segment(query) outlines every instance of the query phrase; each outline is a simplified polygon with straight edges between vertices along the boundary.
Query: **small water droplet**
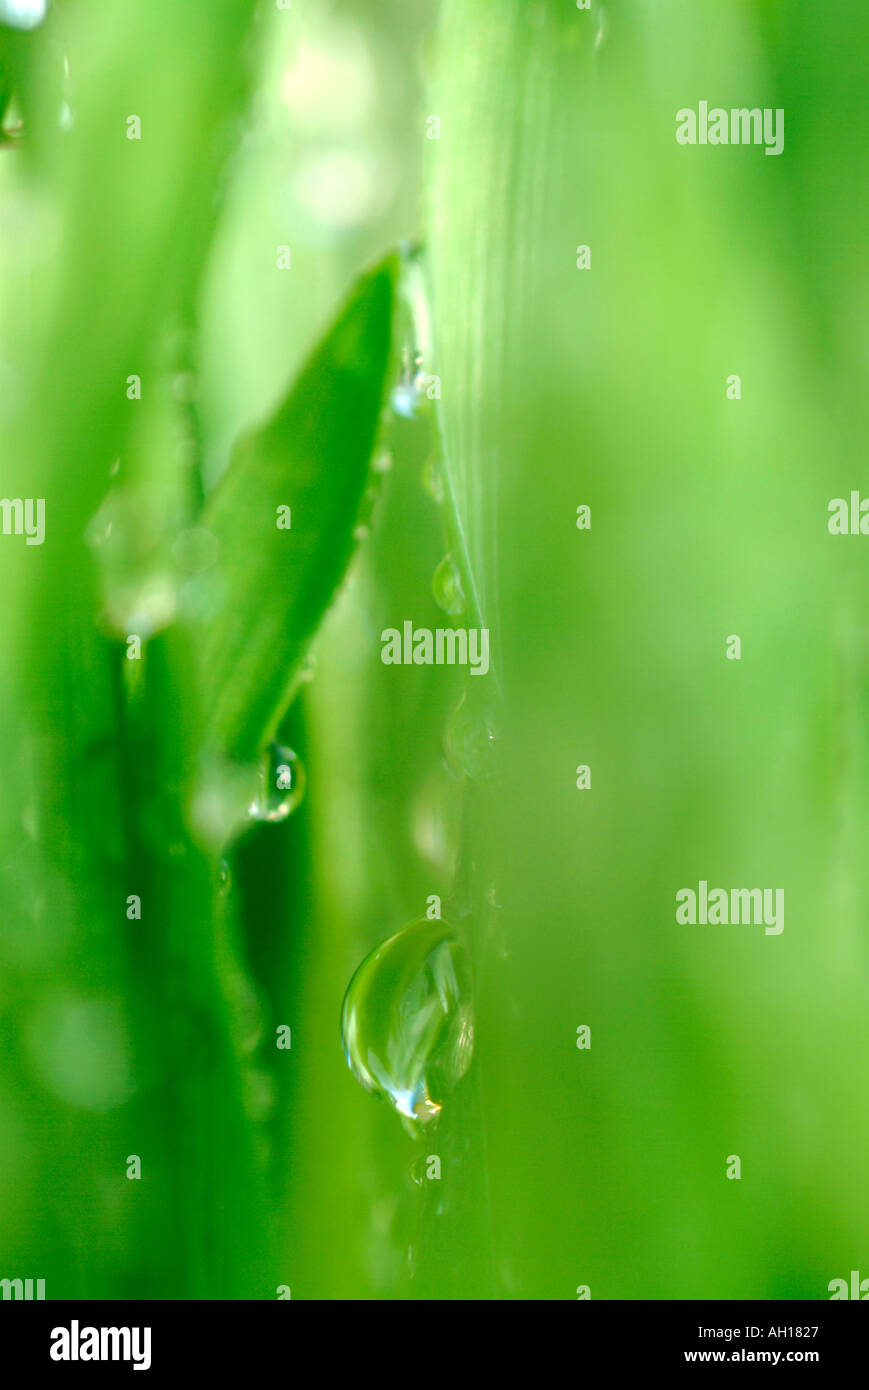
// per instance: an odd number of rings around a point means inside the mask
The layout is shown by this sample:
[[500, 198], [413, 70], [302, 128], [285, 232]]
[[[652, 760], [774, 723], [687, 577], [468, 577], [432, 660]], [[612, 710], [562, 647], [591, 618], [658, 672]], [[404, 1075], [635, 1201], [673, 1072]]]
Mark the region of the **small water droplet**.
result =
[[226, 859], [221, 859], [218, 870], [218, 892], [221, 897], [228, 895], [231, 889], [232, 883], [232, 877], [230, 867]]
[[494, 722], [490, 708], [481, 705], [463, 693], [447, 724], [444, 741], [444, 749], [448, 764], [456, 774], [478, 780], [487, 772], [490, 754], [495, 741]]
[[368, 955], [356, 971], [345, 994], [342, 1012], [342, 1043], [349, 1068], [363, 1087], [390, 1100], [411, 1134], [436, 1123], [448, 1093], [468, 1070], [473, 1050], [470, 967], [466, 950], [453, 929], [442, 921], [423, 918], [410, 923]]
[[392, 413], [409, 420], [415, 420], [420, 410], [426, 403], [425, 391], [429, 378], [424, 369], [424, 355], [416, 346], [406, 345], [402, 350], [402, 363], [399, 381], [391, 391], [389, 403]]
[[285, 820], [302, 800], [305, 788], [305, 773], [300, 760], [293, 750], [274, 742], [270, 746], [263, 766], [259, 790], [249, 805], [249, 814], [252, 819], [274, 823]]
[[403, 381], [394, 387], [390, 395], [390, 404], [394, 413], [406, 419], [415, 419], [419, 391], [413, 382]]
[[465, 611], [466, 602], [461, 577], [452, 555], [447, 554], [437, 567], [433, 577], [432, 588], [436, 602], [449, 616], [459, 616]]
[[353, 536], [356, 541], [361, 543], [369, 537], [370, 532], [368, 526], [364, 524], [358, 524], [353, 531]]
[[394, 457], [391, 449], [387, 446], [380, 450], [374, 459], [373, 464], [374, 471], [380, 474], [388, 473], [392, 469], [394, 461]]
[[445, 498], [446, 492], [442, 469], [439, 461], [435, 455], [430, 455], [423, 467], [422, 480], [424, 488], [437, 504], [442, 504]]
[[399, 293], [406, 312], [410, 342], [403, 355], [403, 365], [406, 370], [402, 377], [413, 381], [419, 391], [423, 388], [423, 364], [432, 357], [432, 333], [423, 253], [421, 247], [402, 242], [399, 248], [402, 268], [399, 283]]

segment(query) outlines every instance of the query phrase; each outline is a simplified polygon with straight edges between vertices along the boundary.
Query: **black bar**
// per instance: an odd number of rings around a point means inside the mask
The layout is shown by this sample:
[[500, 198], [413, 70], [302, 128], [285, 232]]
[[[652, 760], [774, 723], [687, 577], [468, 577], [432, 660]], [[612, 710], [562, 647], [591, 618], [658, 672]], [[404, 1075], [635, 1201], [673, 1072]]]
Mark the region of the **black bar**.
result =
[[[134, 1364], [156, 1381], [188, 1371], [205, 1381], [245, 1373], [282, 1374], [297, 1382], [308, 1353], [323, 1356], [323, 1321], [295, 1303], [279, 1302], [0, 1302], [0, 1333], [5, 1356], [23, 1370], [58, 1375], [135, 1374]], [[865, 1371], [866, 1315], [835, 1301], [657, 1302], [576, 1302], [569, 1317], [559, 1317], [552, 1330], [571, 1341], [571, 1362], [579, 1377], [596, 1365], [615, 1374], [623, 1370], [667, 1372], [679, 1367], [702, 1374], [714, 1364], [731, 1371], [763, 1365], [771, 1370], [807, 1366], [825, 1377], [842, 1370]], [[334, 1335], [326, 1338], [327, 1360], [309, 1366], [306, 1381], [315, 1369], [334, 1371], [335, 1359], [343, 1354], [359, 1370], [379, 1354], [389, 1357], [391, 1376], [406, 1356], [447, 1358], [464, 1321], [460, 1312], [453, 1323], [447, 1310], [431, 1318], [420, 1307], [401, 1317], [380, 1305], [365, 1314], [365, 1328], [354, 1336], [355, 1312], [346, 1305], [328, 1312]], [[523, 1337], [524, 1314], [510, 1311], [510, 1343]], [[541, 1352], [535, 1315], [526, 1333]], [[111, 1357], [116, 1346], [120, 1359], [85, 1359], [92, 1349]], [[94, 1337], [91, 1329], [118, 1329], [118, 1336]], [[78, 1354], [78, 1359], [52, 1359], [52, 1347], [57, 1353]], [[492, 1330], [477, 1326], [475, 1332], [490, 1341]], [[502, 1336], [490, 1351], [507, 1347]]]

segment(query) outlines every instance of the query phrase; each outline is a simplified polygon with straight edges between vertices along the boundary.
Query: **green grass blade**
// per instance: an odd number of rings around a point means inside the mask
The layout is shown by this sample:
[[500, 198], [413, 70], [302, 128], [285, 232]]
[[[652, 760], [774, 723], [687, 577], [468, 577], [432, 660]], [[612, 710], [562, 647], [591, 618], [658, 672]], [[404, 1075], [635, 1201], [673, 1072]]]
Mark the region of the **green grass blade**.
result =
[[[390, 358], [395, 267], [391, 258], [362, 279], [277, 414], [262, 428], [240, 441], [228, 470], [207, 505], [203, 523], [219, 541], [222, 607], [204, 632], [201, 654], [207, 742], [224, 754], [241, 759], [255, 755], [276, 728], [289, 700], [295, 673], [345, 571], [355, 545], [354, 532], [364, 511]], [[290, 529], [278, 527], [281, 507], [290, 507]]]

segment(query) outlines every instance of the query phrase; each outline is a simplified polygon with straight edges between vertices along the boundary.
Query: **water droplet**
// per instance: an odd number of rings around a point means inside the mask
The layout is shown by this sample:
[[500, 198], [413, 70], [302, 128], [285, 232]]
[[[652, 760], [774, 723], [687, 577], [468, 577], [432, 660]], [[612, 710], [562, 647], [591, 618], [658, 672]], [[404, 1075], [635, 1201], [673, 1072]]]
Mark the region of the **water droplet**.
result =
[[403, 242], [399, 248], [401, 256], [401, 273], [399, 283], [400, 296], [405, 308], [412, 346], [408, 353], [413, 362], [413, 372], [408, 374], [420, 392], [423, 384], [423, 364], [432, 357], [432, 335], [423, 252], [420, 247]]
[[412, 1134], [436, 1122], [449, 1090], [460, 1080], [470, 1065], [473, 1049], [470, 967], [466, 950], [453, 930], [442, 921], [423, 918], [411, 923], [368, 955], [358, 968], [347, 989], [342, 1010], [342, 1042], [349, 1067], [361, 1085], [391, 1102]]
[[353, 536], [356, 541], [361, 543], [369, 537], [370, 532], [368, 526], [364, 524], [358, 524], [353, 531]]
[[489, 756], [495, 741], [494, 720], [490, 709], [473, 700], [467, 693], [463, 693], [448, 722], [445, 734], [444, 749], [448, 764], [456, 774], [478, 780], [488, 771]]
[[0, 0], [0, 23], [20, 30], [29, 30], [38, 26], [45, 17], [47, 10], [47, 0]]
[[417, 398], [418, 393], [412, 383], [402, 382], [392, 389], [390, 397], [391, 408], [395, 413], [403, 418], [411, 420], [415, 418]]
[[[402, 350], [402, 363], [399, 381], [390, 394], [390, 408], [393, 413], [409, 420], [415, 420], [421, 408], [426, 405], [427, 398], [424, 394], [429, 378], [424, 369], [424, 355], [416, 346], [406, 345]], [[411, 312], [410, 333], [415, 330]]]
[[430, 455], [423, 467], [422, 476], [423, 486], [435, 502], [440, 505], [445, 499], [446, 491], [442, 469], [439, 461], [435, 455]]
[[219, 864], [218, 873], [218, 892], [221, 897], [228, 895], [231, 889], [232, 883], [232, 877], [230, 867], [226, 859], [221, 859]]
[[302, 800], [305, 788], [305, 773], [299, 757], [291, 749], [273, 742], [270, 746], [262, 771], [260, 788], [248, 807], [252, 819], [270, 822], [280, 822], [287, 818]]
[[450, 616], [458, 616], [464, 612], [466, 603], [461, 577], [452, 555], [447, 554], [435, 570], [432, 585], [434, 597], [439, 606]]

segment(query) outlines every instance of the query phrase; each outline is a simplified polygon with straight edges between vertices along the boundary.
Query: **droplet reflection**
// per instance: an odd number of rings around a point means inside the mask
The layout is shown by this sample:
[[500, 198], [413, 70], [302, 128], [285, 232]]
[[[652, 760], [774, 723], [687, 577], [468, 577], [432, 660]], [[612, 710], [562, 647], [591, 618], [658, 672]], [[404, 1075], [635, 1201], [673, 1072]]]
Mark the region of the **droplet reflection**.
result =
[[473, 1050], [470, 969], [466, 950], [454, 931], [442, 921], [423, 918], [411, 923], [372, 952], [360, 965], [347, 988], [342, 1011], [342, 1041], [349, 1068], [363, 1087], [388, 1098], [412, 1134], [436, 1122], [448, 1094], [469, 1068]]

